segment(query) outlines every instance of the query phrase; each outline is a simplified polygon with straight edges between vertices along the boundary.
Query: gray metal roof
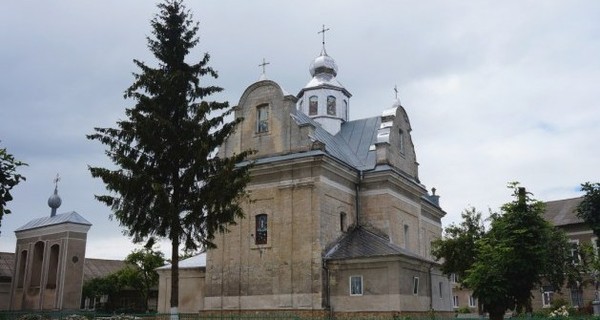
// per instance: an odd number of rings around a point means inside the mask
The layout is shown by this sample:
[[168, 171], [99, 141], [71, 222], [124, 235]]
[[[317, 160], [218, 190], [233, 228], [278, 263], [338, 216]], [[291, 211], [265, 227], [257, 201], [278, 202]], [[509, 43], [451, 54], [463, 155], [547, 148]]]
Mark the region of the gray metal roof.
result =
[[573, 224], [578, 224], [585, 222], [577, 216], [576, 211], [577, 207], [581, 202], [583, 198], [581, 197], [575, 198], [567, 199], [545, 202], [545, 209], [544, 218], [555, 226], [563, 226]]
[[[125, 262], [121, 260], [112, 260], [100, 259], [86, 258], [84, 262], [84, 281], [100, 277], [104, 277], [125, 267]], [[9, 252], [0, 252], [0, 282], [5, 281], [14, 276], [15, 253]]]
[[340, 131], [335, 135], [333, 135], [323, 128], [320, 124], [301, 112], [292, 115], [298, 125], [311, 124], [315, 129], [312, 139], [322, 142], [325, 146], [326, 153], [356, 169], [363, 170], [373, 169], [375, 166], [375, 151], [369, 148], [375, 143], [378, 129], [380, 125], [380, 117], [376, 117], [346, 122], [342, 123]]
[[363, 258], [369, 258], [391, 256], [404, 256], [414, 258], [425, 261], [434, 262], [390, 242], [388, 238], [374, 233], [360, 226], [354, 229], [340, 239], [329, 249], [324, 258], [328, 260], [354, 259]]
[[14, 231], [17, 232], [39, 228], [46, 227], [46, 226], [62, 224], [66, 223], [70, 223], [91, 226], [91, 223], [82, 217], [74, 211], [65, 213], [59, 214], [52, 217], [48, 216], [32, 220]]

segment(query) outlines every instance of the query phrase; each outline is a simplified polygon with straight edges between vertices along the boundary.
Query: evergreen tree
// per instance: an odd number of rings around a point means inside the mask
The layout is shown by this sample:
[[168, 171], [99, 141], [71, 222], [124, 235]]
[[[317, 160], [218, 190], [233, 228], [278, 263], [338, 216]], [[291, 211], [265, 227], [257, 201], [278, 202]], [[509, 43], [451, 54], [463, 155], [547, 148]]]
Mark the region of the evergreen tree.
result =
[[213, 86], [200, 87], [200, 76], [217, 77], [217, 73], [207, 65], [210, 56], [206, 53], [198, 63], [190, 64], [184, 59], [199, 41], [196, 35], [199, 27], [180, 0], [168, 0], [158, 5], [159, 12], [151, 21], [153, 37], [148, 37], [148, 47], [158, 61], [158, 67], [151, 67], [140, 61], [133, 60], [141, 72], [134, 74], [135, 82], [125, 91], [125, 97], [135, 100], [135, 107], [126, 109], [127, 120], [117, 121], [117, 128], [95, 128], [95, 134], [88, 135], [88, 139], [96, 140], [107, 146], [106, 153], [117, 169], [90, 167], [92, 176], [102, 179], [110, 194], [95, 197], [111, 208], [115, 217], [135, 242], [145, 241], [148, 248], [159, 238], [168, 238], [171, 243], [171, 313], [178, 313], [179, 250], [196, 250], [203, 247], [213, 247], [214, 233], [226, 231], [228, 225], [235, 223], [235, 219], [244, 216], [240, 204], [246, 196], [245, 187], [249, 179], [249, 165], [240, 165], [250, 153], [245, 151], [228, 158], [215, 157], [216, 150], [234, 130], [241, 118], [225, 123], [225, 119], [232, 111], [228, 103], [208, 102], [202, 99], [223, 89]]
[[0, 226], [4, 214], [10, 214], [12, 211], [7, 208], [7, 203], [13, 199], [13, 198], [10, 192], [12, 188], [16, 186], [20, 181], [26, 179], [22, 175], [17, 173], [16, 170], [19, 166], [24, 166], [28, 165], [15, 159], [14, 156], [7, 152], [6, 148], [0, 148]]

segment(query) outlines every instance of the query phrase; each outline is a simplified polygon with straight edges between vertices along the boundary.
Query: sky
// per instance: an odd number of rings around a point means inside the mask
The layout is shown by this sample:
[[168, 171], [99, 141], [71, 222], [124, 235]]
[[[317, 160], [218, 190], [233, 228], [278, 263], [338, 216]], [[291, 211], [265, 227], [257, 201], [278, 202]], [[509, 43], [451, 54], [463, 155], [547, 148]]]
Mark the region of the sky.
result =
[[[410, 119], [421, 181], [428, 189], [435, 187], [446, 215], [443, 226], [460, 222], [460, 214], [465, 208], [474, 207], [486, 214], [512, 199], [506, 183], [517, 180], [539, 200], [548, 201], [581, 196], [580, 183], [600, 180], [600, 12], [600, 1], [384, 1], [298, 1], [261, 0], [189, 1], [185, 3], [200, 24], [200, 44], [189, 54], [190, 61], [198, 61], [206, 51], [211, 55], [210, 65], [219, 72], [219, 79], [203, 78], [201, 84], [222, 86], [225, 90], [208, 98], [236, 105], [245, 89], [260, 78], [262, 58], [267, 59], [266, 76], [280, 84], [286, 91], [295, 94], [311, 79], [307, 68], [321, 50], [321, 36], [317, 32], [326, 25], [326, 50], [339, 66], [337, 78], [353, 95], [350, 101], [350, 119], [378, 116], [394, 104], [394, 85]], [[146, 37], [151, 35], [150, 21], [157, 11], [154, 0], [87, 0], [33, 1], [7, 0], [0, 3], [0, 146], [29, 165], [18, 169], [28, 179], [13, 189], [12, 214], [4, 216], [0, 230], [0, 251], [15, 251], [14, 230], [31, 220], [51, 214], [46, 201], [53, 191], [55, 174], [62, 176], [57, 188], [63, 201], [58, 213], [76, 211], [93, 224], [89, 232], [86, 257], [121, 260], [136, 247], [111, 217], [110, 209], [94, 199], [94, 194], [105, 194], [102, 182], [91, 177], [87, 166], [111, 166], [101, 143], [85, 139], [97, 127], [113, 127], [135, 103], [122, 97], [125, 90], [133, 81], [134, 59], [157, 65], [147, 47]], [[159, 249], [170, 255], [169, 246], [164, 243]]]

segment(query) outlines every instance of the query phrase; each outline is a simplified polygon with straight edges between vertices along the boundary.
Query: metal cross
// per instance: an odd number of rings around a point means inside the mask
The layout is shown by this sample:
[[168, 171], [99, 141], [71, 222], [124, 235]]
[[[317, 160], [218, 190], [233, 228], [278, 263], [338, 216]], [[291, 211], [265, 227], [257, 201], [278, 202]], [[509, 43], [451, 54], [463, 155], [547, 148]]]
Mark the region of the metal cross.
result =
[[317, 33], [320, 34], [322, 33], [322, 43], [324, 47], [325, 44], [325, 32], [331, 30], [328, 28], [326, 29], [324, 24], [323, 23], [322, 30]]
[[394, 88], [395, 94], [395, 99], [398, 100], [398, 91], [397, 86], [396, 84]]
[[61, 179], [58, 173], [57, 172], [55, 179], [54, 177], [53, 181], [55, 185], [55, 189], [57, 189], [57, 187], [58, 183]]
[[263, 60], [262, 64], [257, 65], [260, 67], [262, 67], [262, 71], [264, 75], [265, 73], [265, 69], [266, 65], [269, 65], [270, 63], [265, 61], [264, 57]]

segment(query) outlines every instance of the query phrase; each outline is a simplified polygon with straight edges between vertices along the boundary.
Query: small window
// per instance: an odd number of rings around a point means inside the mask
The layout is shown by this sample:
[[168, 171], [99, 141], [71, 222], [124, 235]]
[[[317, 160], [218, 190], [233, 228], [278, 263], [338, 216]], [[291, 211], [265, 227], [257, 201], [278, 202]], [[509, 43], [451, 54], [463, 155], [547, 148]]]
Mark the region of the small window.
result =
[[440, 299], [443, 299], [443, 282], [439, 282], [439, 295]]
[[453, 306], [454, 308], [458, 308], [459, 306], [459, 298], [456, 294], [454, 297], [453, 295]]
[[327, 114], [330, 115], [336, 115], [336, 99], [335, 97], [330, 95], [330, 96], [327, 97]]
[[399, 149], [401, 153], [405, 153], [404, 138], [404, 133], [400, 128], [399, 133], [399, 140], [398, 145], [399, 143]]
[[456, 273], [452, 273], [450, 276], [450, 282], [454, 284], [459, 282], [459, 278], [457, 274]]
[[404, 227], [404, 247], [405, 249], [409, 249], [409, 226], [405, 224]]
[[473, 308], [476, 307], [477, 307], [477, 300], [474, 296], [470, 295], [469, 298], [469, 307]]
[[571, 297], [571, 305], [575, 307], [583, 307], [583, 292], [581, 289], [573, 288], [570, 293]]
[[309, 99], [309, 115], [317, 115], [318, 111], [318, 97], [316, 96], [311, 96]]
[[579, 248], [579, 241], [577, 240], [571, 240], [570, 242], [569, 240], [570, 249], [570, 253], [573, 264], [577, 265], [580, 261]]
[[413, 277], [413, 295], [418, 295], [419, 291], [419, 277]]
[[342, 212], [340, 214], [340, 231], [342, 232], [346, 232], [347, 230], [347, 217], [346, 213]]
[[257, 125], [256, 129], [257, 133], [264, 133], [269, 131], [269, 114], [268, 105], [262, 105], [257, 107]]
[[552, 286], [545, 286], [541, 289], [543, 290], [542, 305], [545, 308], [550, 307], [552, 303], [554, 294], [554, 290]]
[[353, 296], [358, 296], [363, 295], [363, 281], [362, 276], [351, 276], [350, 279], [350, 295]]
[[258, 245], [267, 244], [268, 236], [268, 216], [265, 214], [260, 214], [255, 217], [255, 244]]

